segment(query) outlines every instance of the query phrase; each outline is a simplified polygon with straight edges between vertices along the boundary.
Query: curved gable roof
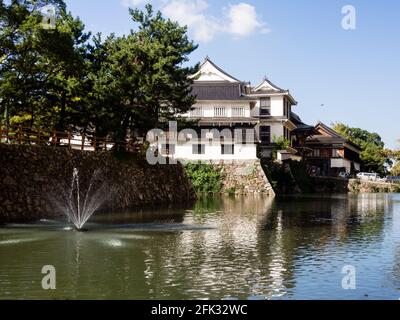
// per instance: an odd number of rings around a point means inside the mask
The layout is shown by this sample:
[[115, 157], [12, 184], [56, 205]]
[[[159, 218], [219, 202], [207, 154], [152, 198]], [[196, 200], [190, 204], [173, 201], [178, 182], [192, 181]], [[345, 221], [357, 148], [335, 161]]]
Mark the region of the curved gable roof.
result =
[[351, 146], [359, 150], [360, 151], [362, 150], [361, 147], [351, 141], [345, 137], [344, 137], [334, 130], [328, 126], [321, 122], [318, 122], [316, 126], [315, 127], [315, 131], [320, 134], [316, 136], [314, 136], [315, 139], [332, 141], [336, 141], [342, 143], [346, 143]]
[[192, 77], [196, 80], [194, 81], [203, 82], [209, 81], [212, 82], [222, 82], [237, 83], [241, 83], [243, 82], [234, 77], [229, 74], [216, 65], [209, 57], [206, 57], [206, 58], [202, 64], [200, 66], [200, 70]]
[[281, 92], [285, 92], [287, 91], [277, 86], [265, 77], [261, 83], [257, 86], [252, 89], [252, 92], [263, 92], [268, 91]]
[[328, 126], [321, 122], [318, 122], [316, 126], [315, 125], [315, 129], [323, 135], [340, 138], [347, 140], [347, 139], [334, 130]]

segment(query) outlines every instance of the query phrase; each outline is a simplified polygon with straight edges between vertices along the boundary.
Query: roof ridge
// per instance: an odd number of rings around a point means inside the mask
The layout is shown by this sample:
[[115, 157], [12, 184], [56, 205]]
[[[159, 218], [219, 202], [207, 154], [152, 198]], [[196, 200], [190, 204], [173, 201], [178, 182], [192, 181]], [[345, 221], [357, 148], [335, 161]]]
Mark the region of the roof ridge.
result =
[[343, 136], [333, 129], [327, 125], [320, 121], [319, 121], [316, 126], [316, 127], [320, 125], [322, 127], [326, 130], [333, 135], [337, 137], [339, 137], [347, 141], [351, 141], [350, 140]]
[[266, 75], [265, 75], [262, 81], [258, 85], [251, 89], [253, 89], [253, 90], [259, 87], [265, 82], [266, 82], [271, 86], [279, 91], [284, 92], [288, 92], [288, 90], [285, 90], [280, 87], [276, 85], [271, 81], [270, 81]]
[[225, 75], [229, 77], [238, 82], [242, 83], [244, 81], [242, 81], [231, 75], [222, 69], [211, 60], [208, 55], [207, 55], [203, 63], [201, 64], [200, 68], [205, 65], [205, 63], [209, 62], [209, 63], [219, 71]]

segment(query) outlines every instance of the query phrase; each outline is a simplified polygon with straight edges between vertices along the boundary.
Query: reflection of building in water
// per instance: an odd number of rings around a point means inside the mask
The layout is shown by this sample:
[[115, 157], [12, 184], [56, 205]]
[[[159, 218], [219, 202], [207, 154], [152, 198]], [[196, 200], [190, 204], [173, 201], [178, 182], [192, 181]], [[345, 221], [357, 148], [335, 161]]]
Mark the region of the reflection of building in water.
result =
[[[150, 269], [158, 269], [161, 274], [162, 280], [158, 277], [149, 279], [149, 286], [159, 287], [161, 283], [169, 282], [184, 298], [186, 293], [199, 298], [215, 298], [219, 299], [229, 297], [247, 298], [256, 294], [257, 285], [270, 280], [269, 274], [265, 273], [264, 266], [268, 265], [258, 251], [258, 232], [259, 220], [270, 210], [272, 198], [262, 198], [244, 197], [239, 199], [225, 198], [220, 199], [219, 208], [213, 212], [202, 212], [188, 216], [184, 221], [185, 225], [198, 225], [202, 223], [205, 228], [210, 228], [206, 232], [199, 230], [187, 231], [174, 238], [174, 243], [167, 244], [157, 252], [151, 251], [152, 258], [148, 260]], [[162, 264], [161, 268], [154, 263]], [[211, 205], [215, 208], [215, 202]]]
[[[393, 259], [393, 266], [391, 271], [389, 275], [389, 280], [388, 278], [389, 283], [393, 283], [396, 287], [396, 288], [400, 288], [400, 244], [397, 244], [397, 246], [395, 249], [395, 253]], [[398, 215], [399, 217], [400, 215], [400, 214]], [[400, 223], [400, 221], [397, 222]]]
[[285, 264], [286, 264], [284, 252], [284, 243], [283, 239], [284, 235], [283, 224], [283, 212], [279, 211], [277, 215], [277, 223], [275, 233], [275, 242], [271, 246], [271, 259], [269, 267], [271, 279], [272, 280], [271, 287], [274, 297], [282, 296], [286, 293], [286, 289], [285, 282], [287, 279], [285, 272], [289, 270], [287, 270]]
[[390, 211], [392, 206], [392, 202], [390, 200], [390, 194], [384, 194], [380, 193], [378, 194], [361, 194], [350, 198], [350, 202], [353, 204], [352, 211], [355, 209], [355, 211], [360, 218], [360, 219], [369, 215], [378, 213], [382, 213], [382, 214], [386, 211]]
[[392, 197], [387, 199], [391, 208], [390, 212], [392, 213], [391, 226], [390, 230], [394, 236], [397, 241], [390, 241], [390, 243], [393, 247], [393, 261], [389, 263], [391, 264], [391, 270], [389, 271], [388, 280], [387, 278], [388, 283], [392, 283], [395, 288], [399, 293], [400, 285], [400, 194], [392, 195]]
[[[287, 198], [263, 198], [257, 199], [249, 197], [212, 199], [195, 208], [192, 214], [185, 217], [184, 225], [197, 227], [193, 229], [172, 234], [166, 241], [157, 246], [150, 246], [146, 251], [146, 282], [148, 287], [160, 296], [171, 294], [179, 299], [189, 297], [219, 299], [228, 297], [243, 298], [255, 297], [272, 298], [290, 295], [296, 284], [296, 269], [303, 260], [314, 255], [322, 255], [340, 241], [342, 246], [354, 240], [356, 234], [359, 242], [368, 242], [377, 241], [383, 230], [383, 217], [380, 213], [388, 203], [384, 198], [372, 197], [372, 200], [361, 197], [336, 196], [323, 198], [315, 197]], [[375, 215], [367, 219], [362, 217], [367, 208], [371, 209], [371, 214], [375, 209]], [[199, 225], [205, 229], [198, 229]]]

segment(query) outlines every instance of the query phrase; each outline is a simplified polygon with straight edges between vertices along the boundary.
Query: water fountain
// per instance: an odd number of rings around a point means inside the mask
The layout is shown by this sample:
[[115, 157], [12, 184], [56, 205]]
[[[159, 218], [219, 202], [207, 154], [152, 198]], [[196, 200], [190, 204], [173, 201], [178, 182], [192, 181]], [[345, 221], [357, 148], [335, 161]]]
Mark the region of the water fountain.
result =
[[72, 178], [70, 184], [65, 186], [64, 190], [60, 194], [62, 195], [62, 199], [52, 199], [52, 201], [58, 208], [61, 211], [66, 215], [70, 223], [72, 223], [76, 231], [88, 231], [83, 228], [87, 222], [106, 200], [105, 183], [103, 183], [98, 187], [98, 183], [100, 171], [95, 171], [86, 188], [86, 190], [82, 190], [80, 181], [79, 170], [75, 168], [73, 169]]

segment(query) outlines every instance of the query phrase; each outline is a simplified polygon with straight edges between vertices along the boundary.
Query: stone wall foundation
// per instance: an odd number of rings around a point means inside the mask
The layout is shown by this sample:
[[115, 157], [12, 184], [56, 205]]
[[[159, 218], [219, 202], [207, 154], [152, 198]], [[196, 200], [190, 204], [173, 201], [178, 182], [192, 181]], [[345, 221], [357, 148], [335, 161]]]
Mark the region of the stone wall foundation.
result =
[[149, 206], [154, 207], [167, 204], [182, 204], [194, 200], [196, 196], [193, 187], [181, 165], [161, 165], [151, 166], [144, 161], [135, 160], [131, 155], [123, 155], [117, 156], [110, 152], [83, 152], [64, 148], [8, 145], [0, 144], [0, 223], [31, 221], [63, 215], [63, 212], [59, 212], [50, 199], [59, 199], [63, 192], [63, 186], [71, 182], [73, 169], [78, 168], [82, 188], [86, 188], [94, 173], [98, 171], [97, 184], [105, 184], [104, 203], [100, 210], [124, 210]]

